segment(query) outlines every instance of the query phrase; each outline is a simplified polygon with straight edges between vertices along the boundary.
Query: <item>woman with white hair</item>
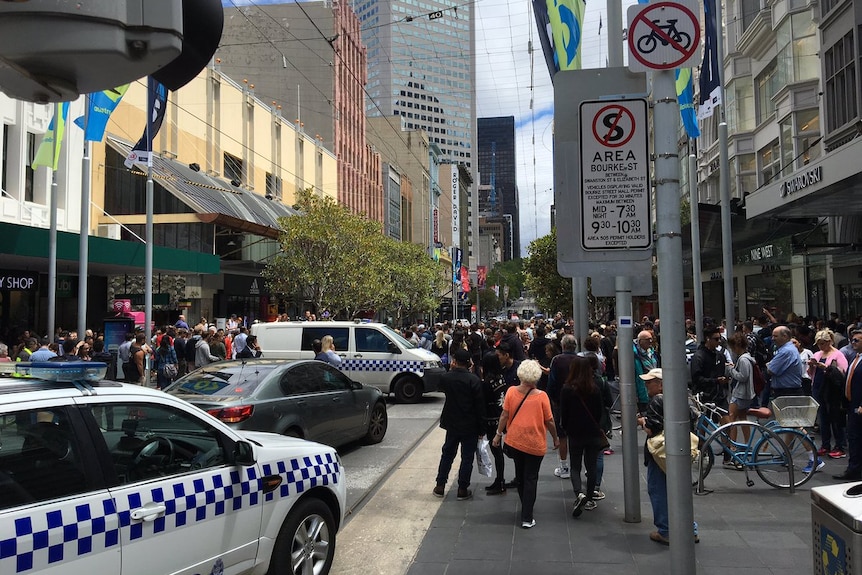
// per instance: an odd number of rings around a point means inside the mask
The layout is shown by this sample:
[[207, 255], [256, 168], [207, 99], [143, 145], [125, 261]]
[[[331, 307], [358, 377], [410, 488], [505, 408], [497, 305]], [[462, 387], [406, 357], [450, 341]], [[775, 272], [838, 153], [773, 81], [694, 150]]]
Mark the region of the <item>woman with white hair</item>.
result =
[[515, 469], [515, 481], [518, 486], [518, 493], [521, 503], [521, 527], [527, 530], [536, 524], [533, 514], [540, 466], [547, 448], [547, 433], [552, 434], [554, 449], [560, 446], [548, 395], [535, 387], [542, 374], [540, 364], [534, 360], [525, 360], [519, 366], [517, 372], [520, 385], [510, 387], [506, 393], [493, 445], [499, 447], [505, 432], [505, 443], [509, 448]]

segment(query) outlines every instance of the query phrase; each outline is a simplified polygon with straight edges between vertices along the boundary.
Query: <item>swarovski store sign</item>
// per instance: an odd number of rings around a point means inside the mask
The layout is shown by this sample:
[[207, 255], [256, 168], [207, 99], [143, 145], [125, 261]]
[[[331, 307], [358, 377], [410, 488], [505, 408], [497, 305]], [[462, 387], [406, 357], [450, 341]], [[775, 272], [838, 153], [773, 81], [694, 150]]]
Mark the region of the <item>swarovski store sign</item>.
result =
[[793, 176], [781, 182], [779, 189], [779, 195], [783, 198], [788, 196], [822, 181], [822, 165]]

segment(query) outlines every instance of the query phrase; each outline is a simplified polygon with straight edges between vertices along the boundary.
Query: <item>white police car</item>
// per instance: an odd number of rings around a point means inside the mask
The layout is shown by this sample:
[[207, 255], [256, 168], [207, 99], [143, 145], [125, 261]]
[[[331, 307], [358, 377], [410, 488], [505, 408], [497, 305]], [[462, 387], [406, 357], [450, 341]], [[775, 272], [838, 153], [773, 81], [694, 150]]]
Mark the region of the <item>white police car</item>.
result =
[[235, 431], [192, 405], [161, 392], [131, 385], [102, 381], [105, 364], [78, 363], [4, 364], [30, 377], [0, 378], [0, 572], [4, 575], [33, 573], [150, 575], [163, 574], [306, 573], [327, 574], [334, 556], [336, 534], [345, 516], [346, 488], [341, 462], [334, 448], [268, 433]]

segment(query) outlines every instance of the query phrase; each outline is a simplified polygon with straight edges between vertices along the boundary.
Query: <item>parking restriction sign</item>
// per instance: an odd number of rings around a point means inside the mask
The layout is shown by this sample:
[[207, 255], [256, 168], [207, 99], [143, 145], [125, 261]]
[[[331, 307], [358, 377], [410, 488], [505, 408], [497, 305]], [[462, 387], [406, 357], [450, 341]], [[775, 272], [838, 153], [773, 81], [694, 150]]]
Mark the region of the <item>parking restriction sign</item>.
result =
[[585, 101], [580, 104], [581, 196], [581, 243], [584, 250], [590, 251], [623, 250], [646, 250], [652, 248], [647, 116], [647, 102], [642, 99], [611, 101]]

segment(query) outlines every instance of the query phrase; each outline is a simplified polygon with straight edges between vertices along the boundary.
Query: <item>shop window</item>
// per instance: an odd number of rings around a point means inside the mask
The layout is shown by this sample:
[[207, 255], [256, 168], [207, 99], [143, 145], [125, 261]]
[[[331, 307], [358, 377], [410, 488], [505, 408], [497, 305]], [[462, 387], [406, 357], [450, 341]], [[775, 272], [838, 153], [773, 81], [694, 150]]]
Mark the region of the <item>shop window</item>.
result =
[[774, 114], [774, 104], [771, 100], [780, 87], [778, 78], [776, 61], [774, 60], [755, 78], [756, 102], [756, 123], [759, 125]]
[[857, 116], [857, 99], [855, 62], [853, 40], [853, 30], [825, 51], [824, 61], [826, 102], [825, 108], [827, 115], [827, 131], [831, 132], [854, 120]]
[[238, 157], [225, 152], [223, 156], [223, 173], [225, 178], [230, 181], [236, 180], [242, 183], [243, 179], [243, 161]]
[[760, 168], [760, 185], [765, 185], [777, 178], [780, 172], [781, 164], [780, 149], [778, 140], [774, 140], [771, 144], [760, 150], [758, 154], [758, 161]]

